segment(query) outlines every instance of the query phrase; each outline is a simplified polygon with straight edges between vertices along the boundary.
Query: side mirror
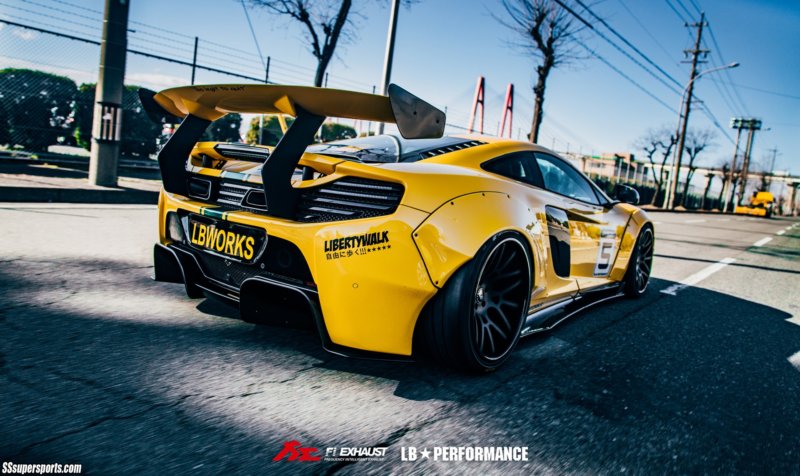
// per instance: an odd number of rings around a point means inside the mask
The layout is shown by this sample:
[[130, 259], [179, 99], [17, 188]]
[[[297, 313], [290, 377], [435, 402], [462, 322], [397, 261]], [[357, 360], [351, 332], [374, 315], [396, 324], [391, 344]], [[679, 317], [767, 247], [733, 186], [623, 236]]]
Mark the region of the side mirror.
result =
[[640, 196], [637, 190], [629, 186], [623, 185], [617, 185], [615, 193], [616, 199], [623, 203], [626, 203], [634, 205], [638, 205], [640, 200]]

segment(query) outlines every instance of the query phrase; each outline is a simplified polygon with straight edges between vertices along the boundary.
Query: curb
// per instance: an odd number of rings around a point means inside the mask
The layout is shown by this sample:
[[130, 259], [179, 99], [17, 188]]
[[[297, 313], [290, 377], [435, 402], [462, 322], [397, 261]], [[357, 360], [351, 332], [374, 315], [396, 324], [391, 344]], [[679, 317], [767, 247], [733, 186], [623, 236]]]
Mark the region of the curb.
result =
[[0, 187], [0, 202], [32, 202], [89, 203], [118, 204], [138, 204], [157, 205], [159, 193], [155, 191], [135, 190], [128, 189], [112, 190], [73, 189], [51, 188], [6, 187]]

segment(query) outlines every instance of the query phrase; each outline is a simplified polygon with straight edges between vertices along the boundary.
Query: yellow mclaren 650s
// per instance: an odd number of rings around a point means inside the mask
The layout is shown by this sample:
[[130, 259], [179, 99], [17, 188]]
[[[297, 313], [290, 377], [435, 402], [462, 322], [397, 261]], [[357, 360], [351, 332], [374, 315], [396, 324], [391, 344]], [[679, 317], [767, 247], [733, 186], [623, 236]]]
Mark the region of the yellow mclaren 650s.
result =
[[[477, 373], [494, 370], [507, 360], [521, 337], [548, 330], [587, 305], [618, 296], [639, 297], [647, 288], [653, 259], [654, 229], [646, 214], [637, 207], [638, 192], [622, 186], [612, 200], [567, 160], [536, 144], [474, 135], [444, 136], [445, 113], [394, 84], [385, 96], [321, 88], [275, 85], [211, 85], [173, 88], [158, 92], [139, 90], [143, 106], [153, 120], [181, 124], [157, 155], [163, 182], [159, 203], [159, 242], [154, 247], [155, 280], [184, 284], [189, 297], [214, 296], [237, 305], [245, 322], [315, 327], [325, 349], [339, 355], [399, 359], [428, 355], [446, 365]], [[296, 118], [275, 147], [198, 141], [210, 123], [231, 112], [290, 115]], [[399, 135], [377, 135], [316, 144], [315, 135], [328, 116], [396, 124]]]

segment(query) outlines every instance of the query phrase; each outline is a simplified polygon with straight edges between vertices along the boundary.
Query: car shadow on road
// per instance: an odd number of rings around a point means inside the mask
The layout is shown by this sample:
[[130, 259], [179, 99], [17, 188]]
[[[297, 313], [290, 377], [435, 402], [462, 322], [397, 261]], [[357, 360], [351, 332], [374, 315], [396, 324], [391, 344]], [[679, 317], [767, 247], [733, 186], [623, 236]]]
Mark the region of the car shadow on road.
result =
[[[2, 453], [19, 454], [32, 460], [66, 454], [69, 430], [60, 442], [46, 443], [49, 433], [71, 428], [85, 416], [89, 432], [99, 406], [144, 402], [149, 405], [180, 406], [179, 430], [154, 434], [146, 424], [126, 428], [126, 441], [145, 439], [151, 447], [177, 449], [188, 440], [221, 441], [237, 427], [248, 427], [234, 409], [247, 408], [248, 422], [258, 421], [275, 435], [284, 435], [283, 410], [250, 405], [262, 398], [288, 403], [288, 408], [304, 408], [318, 419], [335, 408], [352, 441], [358, 441], [365, 422], [349, 402], [370, 394], [355, 407], [410, 405], [401, 413], [411, 419], [414, 407], [441, 402], [451, 409], [457, 432], [500, 431], [513, 427], [517, 441], [530, 445], [537, 458], [559, 462], [561, 468], [603, 471], [620, 466], [638, 468], [640, 472], [724, 472], [728, 470], [759, 472], [767, 460], [773, 473], [796, 471], [800, 453], [800, 370], [789, 359], [800, 350], [800, 327], [788, 321], [790, 313], [723, 293], [690, 287], [671, 297], [658, 291], [675, 283], [654, 279], [648, 294], [637, 300], [617, 299], [582, 312], [549, 333], [523, 340], [505, 367], [484, 376], [465, 375], [429, 364], [354, 360], [325, 354], [315, 333], [235, 322], [231, 308], [211, 301], [187, 301], [180, 286], [147, 281], [148, 269], [124, 262], [95, 262], [89, 267], [79, 261], [63, 264], [74, 271], [70, 281], [47, 273], [44, 267], [31, 274], [22, 266], [0, 268], [0, 328], [4, 337], [0, 375], [37, 387], [35, 376], [70, 375], [71, 381], [55, 394], [46, 384], [34, 393], [33, 407], [15, 403], [15, 421], [31, 423], [0, 432]], [[292, 423], [295, 434], [314, 434], [312, 419]], [[86, 401], [84, 383], [103, 392], [103, 400]], [[255, 449], [263, 442], [245, 432], [236, 436]], [[315, 395], [336, 396], [321, 408]], [[88, 443], [77, 440], [68, 447], [76, 453]], [[148, 452], [138, 447], [130, 449], [146, 461]], [[150, 298], [148, 307], [129, 300]], [[481, 429], [469, 422], [473, 416], [481, 421]]]

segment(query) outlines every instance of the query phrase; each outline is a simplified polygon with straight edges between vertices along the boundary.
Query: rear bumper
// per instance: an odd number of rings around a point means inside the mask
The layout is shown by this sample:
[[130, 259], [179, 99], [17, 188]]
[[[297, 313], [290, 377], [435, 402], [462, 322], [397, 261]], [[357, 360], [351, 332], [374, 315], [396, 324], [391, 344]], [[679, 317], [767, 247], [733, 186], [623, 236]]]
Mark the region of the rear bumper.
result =
[[[318, 330], [325, 349], [341, 355], [388, 358], [406, 358], [411, 356], [414, 332], [417, 320], [426, 303], [436, 292], [412, 237], [413, 231], [428, 215], [421, 211], [401, 206], [394, 215], [332, 223], [299, 223], [243, 212], [226, 213], [220, 219], [264, 229], [268, 237], [267, 248], [278, 242], [291, 243], [310, 274], [306, 280], [279, 274], [256, 263], [252, 266], [232, 263], [182, 242], [174, 242], [167, 236], [166, 221], [168, 213], [209, 215], [207, 205], [181, 196], [162, 192], [159, 207], [160, 243], [155, 246], [154, 257], [157, 280], [184, 283], [188, 296], [199, 297], [206, 292], [238, 304], [244, 319], [292, 325], [301, 321], [301, 309]], [[366, 234], [388, 236], [389, 242], [373, 246], [369, 253], [347, 254], [340, 247], [355, 243], [351, 238]], [[257, 318], [250, 318], [254, 310], [261, 313]], [[330, 250], [335, 242], [339, 252]]]

